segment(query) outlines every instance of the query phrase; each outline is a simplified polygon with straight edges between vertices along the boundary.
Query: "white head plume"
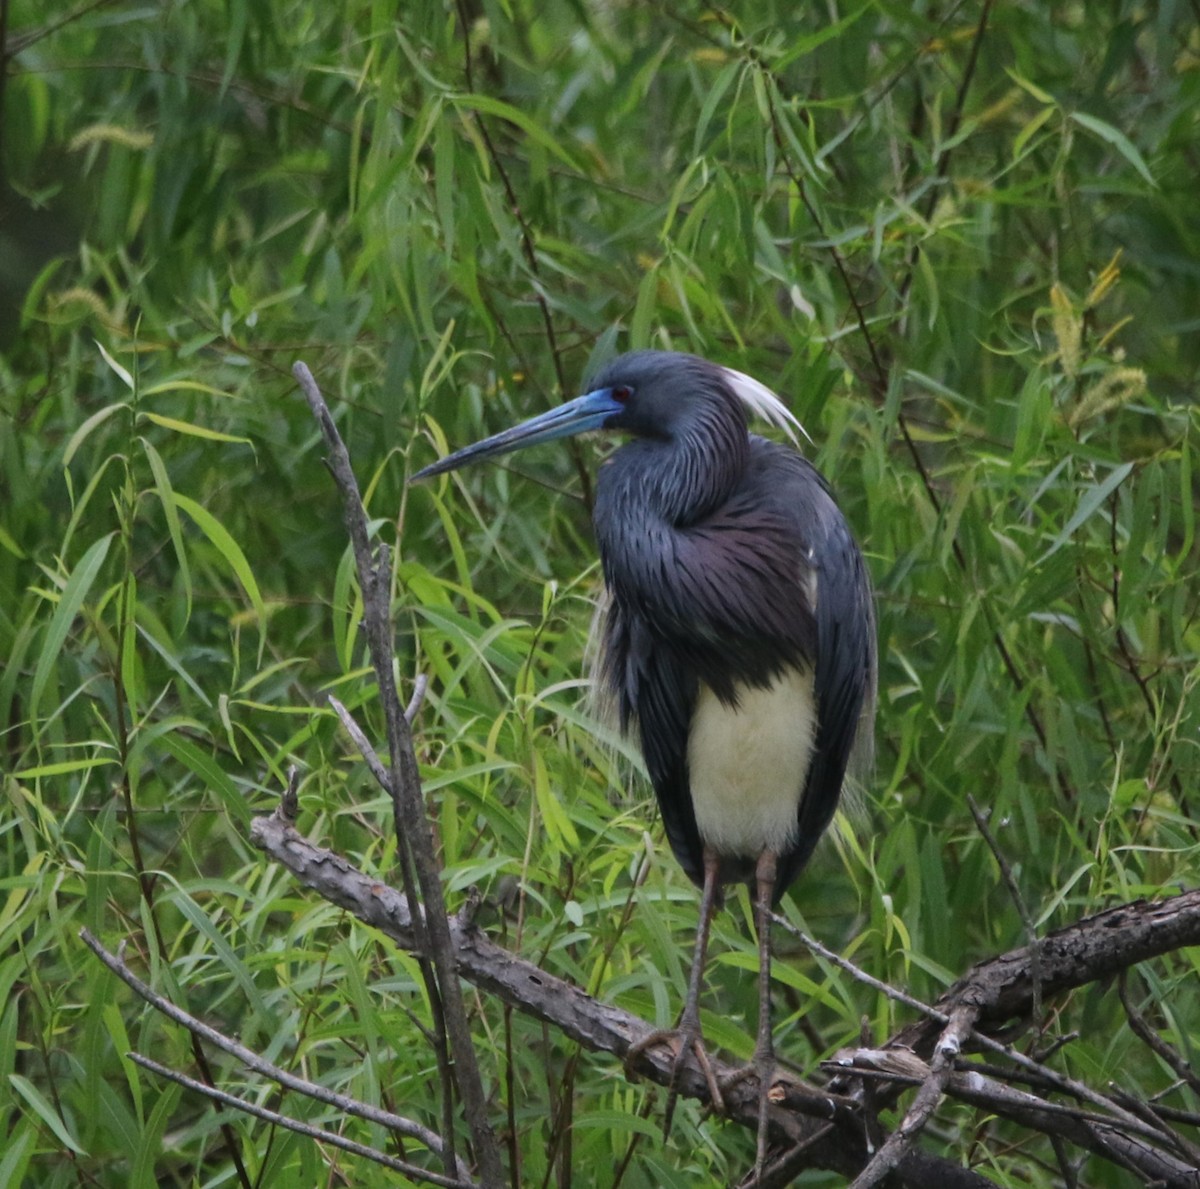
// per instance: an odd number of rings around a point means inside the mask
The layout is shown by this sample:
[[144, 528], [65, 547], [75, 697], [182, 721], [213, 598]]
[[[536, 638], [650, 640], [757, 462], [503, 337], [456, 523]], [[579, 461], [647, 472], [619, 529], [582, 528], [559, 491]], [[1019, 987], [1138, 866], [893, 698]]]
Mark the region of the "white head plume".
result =
[[776, 394], [754, 378], [734, 369], [722, 366], [721, 370], [726, 381], [751, 414], [783, 430], [794, 444], [799, 444], [797, 432], [811, 444], [812, 440], [796, 417], [786, 407]]

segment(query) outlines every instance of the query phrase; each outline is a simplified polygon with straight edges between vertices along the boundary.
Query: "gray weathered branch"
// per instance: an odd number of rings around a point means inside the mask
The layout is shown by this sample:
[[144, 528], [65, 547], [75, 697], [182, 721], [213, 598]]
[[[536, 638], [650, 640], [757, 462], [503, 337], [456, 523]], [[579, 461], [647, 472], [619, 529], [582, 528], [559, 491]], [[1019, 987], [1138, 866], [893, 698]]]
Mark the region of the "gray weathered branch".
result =
[[[464, 1006], [454, 972], [448, 923], [431, 823], [426, 813], [410, 727], [395, 684], [390, 610], [391, 568], [387, 547], [372, 548], [367, 517], [347, 449], [312, 374], [305, 364], [297, 361], [292, 371], [320, 428], [329, 451], [327, 462], [342, 496], [345, 523], [352, 547], [363, 598], [363, 625], [386, 723], [390, 766], [387, 774], [397, 838], [397, 849], [405, 890], [411, 899], [419, 894], [425, 908], [415, 927], [423, 935], [417, 950], [437, 1029], [436, 1053], [444, 1094], [444, 1134], [448, 1174], [453, 1172], [453, 1130], [449, 1096], [451, 1081], [457, 1087], [472, 1138], [481, 1181], [491, 1189], [498, 1189], [505, 1181], [498, 1143], [489, 1121], [486, 1100]], [[410, 705], [414, 715], [419, 705], [419, 692]]]
[[[587, 1048], [624, 1058], [633, 1043], [654, 1029], [647, 1021], [603, 1002], [493, 943], [473, 922], [471, 908], [449, 919], [459, 975], [526, 1014], [547, 1022]], [[1113, 972], [1128, 952], [1133, 963], [1200, 940], [1200, 892], [1189, 892], [1155, 904], [1136, 902], [1077, 923], [1044, 938], [1040, 954], [1042, 993], [1046, 997]], [[410, 950], [416, 942], [413, 917], [405, 896], [357, 870], [342, 858], [307, 842], [280, 812], [252, 823], [253, 842], [285, 866], [304, 884]], [[773, 1145], [786, 1151], [782, 1162], [802, 1148], [803, 1166], [827, 1168], [853, 1178], [869, 1165], [871, 1155], [860, 1103], [849, 1095], [793, 1083], [774, 1091], [770, 1120]], [[910, 1025], [891, 1043], [921, 1049], [919, 1063], [923, 1069], [950, 1016], [965, 1003], [971, 1008], [959, 1016], [993, 1025], [1029, 1007], [1032, 975], [1024, 948], [979, 964], [938, 1004], [937, 1018]], [[1120, 1116], [1103, 1123], [1088, 1120], [1056, 1131], [1111, 1160], [1121, 1146], [1112, 1136], [1125, 1135], [1128, 1148], [1145, 1149], [1150, 1155], [1136, 1163], [1168, 1172], [1167, 1183], [1183, 1185], [1180, 1161], [1157, 1148], [1144, 1134], [1126, 1135]], [[988, 1186], [987, 1178], [917, 1150], [902, 1150], [894, 1171], [907, 1185]], [[757, 1120], [757, 1087], [751, 1078], [730, 1088], [725, 1100], [732, 1118], [753, 1129]], [[663, 1086], [669, 1084], [675, 1055], [664, 1045], [647, 1049], [634, 1064], [636, 1072]], [[698, 1068], [684, 1067], [677, 1085], [683, 1094], [706, 1101], [708, 1083]], [[938, 1088], [966, 1099], [973, 1075], [953, 1072], [945, 1061]], [[1009, 1116], [1035, 1125], [1039, 1100], [1009, 1098]], [[732, 1070], [714, 1059], [714, 1071], [720, 1079]]]

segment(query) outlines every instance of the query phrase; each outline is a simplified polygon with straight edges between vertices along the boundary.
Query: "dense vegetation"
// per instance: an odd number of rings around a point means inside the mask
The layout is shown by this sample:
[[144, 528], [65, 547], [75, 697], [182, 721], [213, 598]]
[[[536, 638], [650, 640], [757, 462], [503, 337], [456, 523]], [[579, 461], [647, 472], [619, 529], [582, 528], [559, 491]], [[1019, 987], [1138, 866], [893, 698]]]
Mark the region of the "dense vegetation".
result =
[[[297, 764], [303, 832], [385, 879], [394, 874], [391, 813], [325, 702], [332, 692], [382, 739], [340, 509], [289, 365], [304, 358], [334, 407], [380, 535], [396, 547], [395, 619], [401, 683], [429, 674], [417, 739], [453, 905], [471, 884], [508, 906], [487, 923], [503, 943], [610, 1001], [666, 1024], [681, 1002], [697, 900], [668, 854], [633, 757], [588, 716], [581, 661], [599, 583], [586, 508], [598, 446], [545, 450], [411, 490], [405, 477], [437, 455], [574, 394], [595, 359], [639, 345], [689, 349], [756, 375], [787, 397], [867, 550], [878, 594], [881, 663], [876, 772], [860, 813], [821, 851], [783, 911], [877, 976], [929, 1000], [974, 961], [1107, 905], [1198, 882], [1200, 603], [1195, 526], [1200, 330], [1200, 39], [1194, 6], [1166, 4], [736, 4], [727, 8], [557, 0], [410, 4], [151, 0], [84, 3], [72, 14], [5, 0], [0, 165], [0, 713], [4, 798], [0, 812], [0, 1093], [6, 1113], [0, 1184], [388, 1184], [391, 1173], [228, 1113], [129, 1064], [132, 1048], [195, 1073], [191, 1040], [121, 988], [76, 937], [86, 924], [175, 1000], [309, 1078], [438, 1124], [414, 961], [297, 885], [247, 843], [250, 816], [270, 810]], [[734, 1179], [747, 1164], [752, 1138], [684, 1104], [667, 1143], [657, 1134], [661, 1094], [477, 994], [475, 1036], [515, 1185], [682, 1186]], [[1111, 985], [1048, 1004], [1031, 1050], [1078, 1031], [1054, 1059], [1078, 1077], [1195, 1112], [1170, 1070], [1135, 1037]], [[806, 1071], [866, 1030], [882, 1042], [907, 1010], [800, 951], [776, 972], [780, 1052]], [[1063, 1170], [1049, 1142], [963, 1107], [945, 1107], [925, 1143], [1007, 1185], [1053, 1185]], [[745, 1058], [753, 1045], [755, 951], [743, 897], [717, 922], [705, 1028], [723, 1051]], [[1129, 990], [1166, 1041], [1189, 1057], [1200, 1043], [1197, 949], [1138, 967]], [[385, 1137], [284, 1095], [214, 1055], [219, 1084], [379, 1144]], [[1021, 895], [1018, 905], [967, 804], [983, 807]], [[1095, 1158], [1075, 1170], [1087, 1186], [1127, 1185], [1127, 1174]]]

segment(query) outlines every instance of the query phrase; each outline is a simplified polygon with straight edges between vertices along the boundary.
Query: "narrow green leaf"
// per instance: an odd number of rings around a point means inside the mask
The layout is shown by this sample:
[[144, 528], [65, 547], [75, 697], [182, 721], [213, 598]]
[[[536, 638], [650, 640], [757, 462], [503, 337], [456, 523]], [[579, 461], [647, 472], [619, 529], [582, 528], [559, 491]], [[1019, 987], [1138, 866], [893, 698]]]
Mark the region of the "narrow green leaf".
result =
[[63, 591], [44, 637], [37, 663], [30, 695], [29, 711], [31, 719], [37, 717], [43, 692], [50, 675], [60, 656], [72, 624], [102, 567], [115, 533], [111, 533], [93, 543], [74, 570]]
[[86, 1157], [87, 1153], [72, 1137], [55, 1109], [36, 1086], [25, 1077], [15, 1073], [9, 1075], [8, 1081], [26, 1102], [36, 1115], [54, 1134], [62, 1144], [78, 1155]]
[[4, 1155], [0, 1163], [0, 1185], [15, 1186], [26, 1184], [25, 1174], [33, 1148], [34, 1132], [27, 1127], [18, 1125], [15, 1129], [10, 1127], [6, 1134]]
[[232, 435], [192, 423], [143, 410], [138, 418], [148, 420], [164, 428], [180, 433], [208, 440], [251, 445], [250, 439], [240, 436]]
[[219, 95], [224, 96], [237, 69], [247, 31], [249, 20], [249, 7], [245, 0], [226, 0], [224, 7], [225, 14], [223, 36], [225, 52], [225, 62], [219, 90]]
[[136, 392], [136, 386], [132, 375], [125, 367], [116, 361], [99, 341], [95, 340], [102, 357], [111, 370], [118, 376], [131, 392]]
[[164, 1088], [159, 1096], [141, 1133], [137, 1153], [131, 1167], [130, 1183], [131, 1189], [154, 1189], [162, 1183], [155, 1173], [162, 1156], [163, 1135], [178, 1105], [183, 1088], [173, 1084]]
[[59, 775], [100, 767], [119, 764], [117, 758], [103, 757], [94, 757], [85, 759], [61, 761], [16, 770], [11, 774], [16, 778], [26, 780]]
[[570, 818], [552, 788], [544, 762], [540, 754], [535, 751], [533, 756], [534, 766], [533, 782], [536, 801], [545, 827], [551, 840], [566, 851], [576, 851], [579, 846], [578, 835]]
[[104, 407], [91, 415], [74, 431], [68, 441], [64, 451], [62, 463], [64, 467], [68, 466], [78, 449], [95, 428], [114, 414], [129, 407], [125, 402], [117, 402]]
[[251, 813], [245, 797], [230, 778], [216, 762], [178, 732], [163, 734], [158, 741], [159, 745], [187, 767], [200, 781], [203, 785], [218, 793], [227, 809], [235, 819], [244, 825], [248, 825]]
[[193, 591], [188, 560], [183, 538], [176, 497], [166, 466], [157, 450], [147, 439], [141, 438], [141, 444], [149, 462], [157, 491], [167, 525], [184, 590], [185, 600], [184, 623], [191, 620]]
[[818, 48], [830, 41], [835, 40], [860, 19], [868, 11], [876, 6], [873, 0], [868, 1], [839, 20], [831, 22], [818, 22], [819, 27], [815, 33], [799, 36], [789, 40], [787, 51], [776, 61], [771, 64], [777, 77], [789, 65], [801, 58], [810, 55]]
[[1021, 157], [1029, 141], [1044, 125], [1054, 114], [1057, 109], [1051, 105], [1042, 108], [1039, 112], [1024, 125], [1013, 140], [1011, 156], [1014, 161]]
[[264, 1020], [268, 1028], [273, 1029], [279, 1024], [277, 1013], [263, 997], [255, 983], [245, 963], [239, 957], [224, 934], [220, 932], [215, 921], [183, 889], [177, 889], [177, 893], [170, 900], [191, 923], [199, 935], [205, 937], [221, 963], [241, 988], [246, 1000], [246, 1011], [254, 1013]]
[[524, 112], [508, 103], [487, 95], [467, 93], [453, 96], [453, 103], [458, 107], [503, 119], [519, 128], [535, 142], [543, 147], [575, 172], [582, 172], [581, 167], [549, 133]]
[[163, 661], [196, 696], [206, 706], [211, 707], [212, 703], [208, 695], [191, 674], [178, 657], [174, 655], [148, 631], [139, 624], [137, 627], [138, 635]]
[[1157, 189], [1158, 185], [1138, 149], [1120, 130], [1105, 122], [1081, 112], [1072, 112], [1071, 117], [1077, 124], [1092, 132], [1107, 143], [1111, 144], [1137, 171], [1149, 185]]
[[745, 67], [740, 60], [728, 64], [723, 68], [709, 88], [696, 120], [696, 124], [693, 136], [692, 158], [701, 156], [703, 144], [708, 127], [718, 106], [733, 81]]
[[176, 391], [193, 392], [219, 397], [228, 400], [243, 401], [244, 398], [216, 387], [196, 381], [180, 379], [162, 382], [140, 390], [143, 398]]
[[1082, 496], [1075, 512], [1044, 554], [1039, 558], [1035, 565], [1041, 565], [1071, 539], [1074, 534], [1101, 506], [1112, 492], [1120, 485], [1133, 469], [1134, 464], [1130, 462], [1115, 467], [1102, 483], [1090, 486]]
[[1183, 537], [1179, 544], [1177, 555], [1181, 560], [1190, 556], [1195, 536], [1195, 511], [1192, 482], [1192, 462], [1189, 442], [1185, 439], [1181, 444], [1179, 458], [1180, 480], [1180, 507], [1184, 530]]
[[1018, 74], [1011, 68], [1005, 67], [1005, 72], [1015, 83], [1032, 96], [1040, 103], [1047, 105], [1054, 105], [1056, 101], [1050, 93]]
[[21, 560], [25, 559], [27, 555], [7, 530], [2, 526], [0, 526], [0, 547], [2, 547], [15, 557]]
[[178, 507], [188, 515], [224, 558], [239, 580], [251, 601], [259, 620], [260, 629], [266, 630], [266, 610], [259, 588], [243, 551], [223, 525], [204, 507], [192, 499], [176, 492], [174, 498]]

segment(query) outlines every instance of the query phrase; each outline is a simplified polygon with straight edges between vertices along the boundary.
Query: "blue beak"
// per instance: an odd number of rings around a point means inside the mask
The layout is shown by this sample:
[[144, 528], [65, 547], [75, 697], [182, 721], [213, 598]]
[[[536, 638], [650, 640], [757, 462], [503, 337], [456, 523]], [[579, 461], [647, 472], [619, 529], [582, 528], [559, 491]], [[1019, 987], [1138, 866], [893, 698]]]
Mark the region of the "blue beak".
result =
[[411, 483], [481, 460], [495, 457], [540, 443], [602, 428], [610, 418], [624, 410], [624, 404], [613, 397], [613, 389], [606, 388], [596, 390], [481, 441], [465, 447], [426, 467], [412, 476]]

